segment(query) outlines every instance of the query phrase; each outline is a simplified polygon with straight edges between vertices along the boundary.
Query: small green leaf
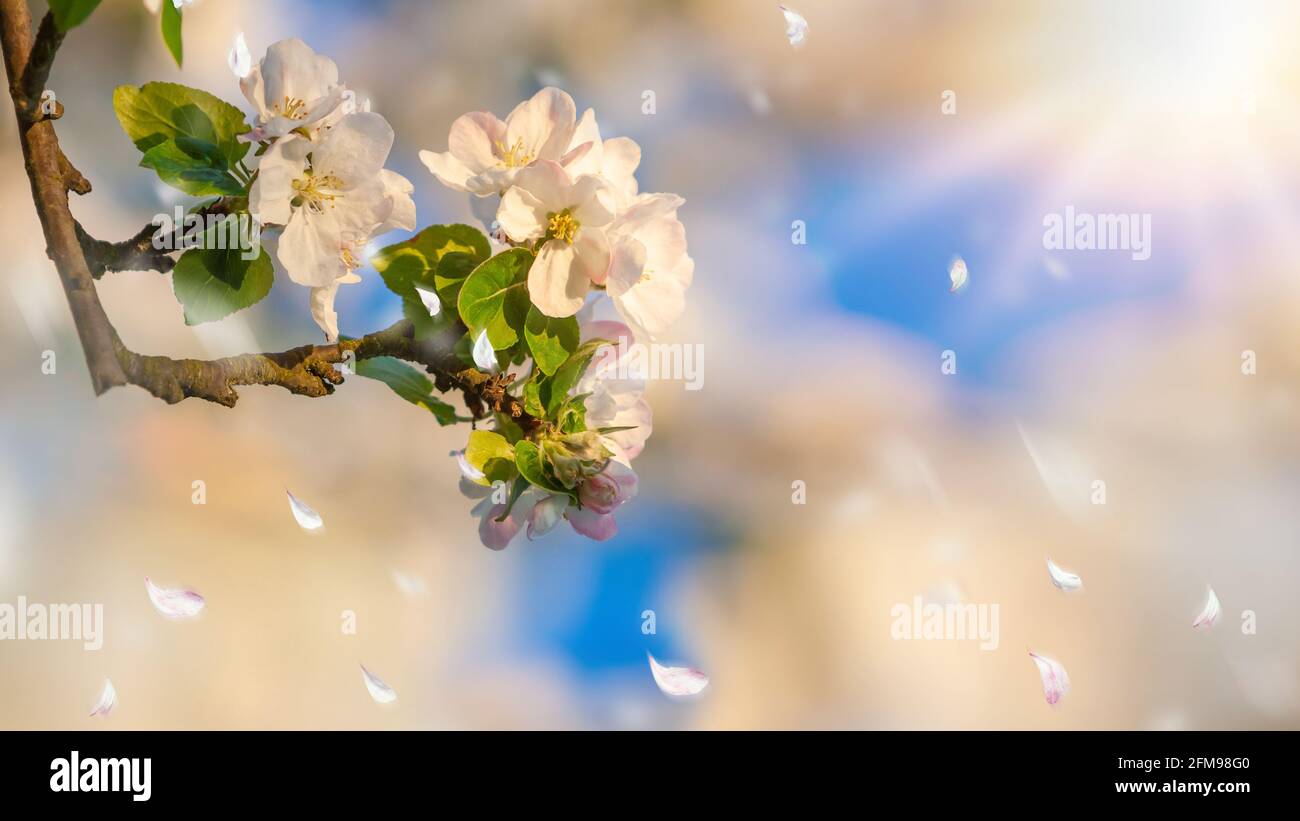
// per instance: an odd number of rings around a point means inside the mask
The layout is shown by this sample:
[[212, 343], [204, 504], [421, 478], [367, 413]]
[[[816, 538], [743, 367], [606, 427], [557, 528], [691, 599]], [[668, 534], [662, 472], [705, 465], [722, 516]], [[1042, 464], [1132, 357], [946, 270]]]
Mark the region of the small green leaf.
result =
[[228, 244], [229, 231], [224, 220], [210, 227], [204, 235], [202, 247], [184, 251], [173, 271], [173, 287], [176, 298], [183, 305], [186, 324], [193, 325], [220, 319], [236, 311], [257, 303], [269, 293], [273, 282], [273, 265], [265, 249], [258, 246], [256, 258], [246, 260], [247, 250], [238, 248], [217, 248], [222, 244]]
[[163, 0], [161, 12], [161, 29], [162, 37], [166, 46], [173, 57], [178, 67], [182, 65], [183, 50], [182, 37], [182, 11], [170, 0]]
[[[441, 273], [441, 264], [446, 257], [463, 255], [464, 260], [455, 264], [466, 268], [457, 281], [462, 280], [476, 266], [491, 255], [490, 246], [486, 237], [474, 227], [461, 224], [429, 226], [408, 240], [385, 247], [370, 260], [389, 288], [400, 296], [418, 301], [413, 286], [418, 285], [438, 292], [446, 305], [456, 305], [456, 299], [443, 293], [443, 285], [438, 284], [436, 275]], [[449, 263], [447, 285], [455, 278], [453, 267]]]
[[[184, 193], [196, 196], [235, 196], [243, 193], [244, 187], [226, 168], [220, 157], [214, 165], [210, 156], [194, 156], [185, 151], [181, 141], [168, 140], [144, 152], [140, 162], [141, 166], [155, 170], [161, 180]], [[208, 148], [216, 149], [211, 143], [205, 143]]]
[[458, 300], [458, 312], [474, 339], [485, 329], [494, 349], [498, 351], [511, 349], [519, 340], [530, 305], [527, 289], [527, 275], [534, 258], [532, 252], [522, 248], [514, 248], [505, 251], [480, 264], [463, 283]]
[[510, 481], [515, 476], [515, 449], [501, 434], [492, 431], [476, 430], [470, 434], [466, 451], [466, 461], [484, 474], [488, 483], [499, 481]]
[[555, 418], [567, 400], [569, 391], [575, 386], [585, 371], [589, 362], [599, 348], [610, 344], [607, 340], [595, 339], [583, 343], [556, 371], [553, 377], [544, 385], [539, 397], [546, 408], [548, 418]]
[[540, 370], [548, 376], [553, 375], [556, 371], [578, 347], [580, 335], [578, 322], [575, 317], [556, 318], [547, 316], [538, 310], [535, 306], [531, 306], [526, 317], [525, 330], [525, 337], [529, 349]]
[[546, 474], [542, 454], [538, 447], [532, 441], [524, 440], [515, 444], [516, 466], [520, 474], [532, 484], [550, 493], [567, 495], [575, 499], [577, 498], [574, 491], [565, 488]]
[[433, 383], [417, 369], [407, 363], [392, 357], [382, 356], [360, 360], [355, 367], [357, 375], [377, 380], [386, 384], [399, 396], [409, 402], [430, 412], [441, 426], [451, 425], [463, 420], [458, 416], [455, 407], [432, 395]]
[[125, 133], [144, 155], [140, 164], [154, 169], [165, 182], [197, 196], [240, 194], [244, 188], [230, 172], [248, 152], [250, 146], [237, 138], [250, 129], [239, 109], [205, 92], [174, 83], [150, 82], [141, 87], [121, 86], [114, 91], [114, 109]]
[[84, 22], [99, 5], [100, 0], [50, 0], [49, 5], [56, 26], [59, 31], [66, 32]]

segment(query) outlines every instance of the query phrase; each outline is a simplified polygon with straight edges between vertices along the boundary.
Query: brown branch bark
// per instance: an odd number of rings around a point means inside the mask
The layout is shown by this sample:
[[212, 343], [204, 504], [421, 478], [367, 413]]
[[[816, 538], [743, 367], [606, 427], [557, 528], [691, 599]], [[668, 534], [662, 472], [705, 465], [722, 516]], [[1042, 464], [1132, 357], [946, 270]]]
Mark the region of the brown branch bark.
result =
[[[461, 391], [475, 419], [490, 411], [507, 415], [529, 432], [540, 425], [507, 390], [513, 377], [507, 374], [490, 375], [464, 365], [452, 352], [448, 339], [416, 341], [412, 324], [405, 319], [382, 331], [328, 345], [307, 345], [277, 353], [253, 353], [213, 360], [180, 359], [135, 353], [126, 347], [109, 320], [97, 296], [94, 280], [107, 271], [134, 269], [170, 270], [174, 261], [151, 245], [156, 228], [150, 224], [125, 242], [113, 243], [96, 239], [83, 230], [69, 211], [68, 192], [89, 193], [90, 184], [63, 154], [50, 120], [39, 113], [39, 98], [64, 35], [56, 30], [48, 13], [33, 44], [27, 0], [0, 0], [0, 39], [27, 172], [49, 253], [61, 278], [97, 395], [116, 385], [133, 384], [172, 404], [192, 396], [230, 407], [238, 400], [237, 385], [274, 385], [303, 396], [328, 396], [344, 378], [336, 368], [350, 353], [357, 361], [387, 355], [426, 366], [440, 392]], [[228, 205], [218, 200], [207, 211], [220, 214]]]
[[[95, 291], [94, 282], [76, 235], [75, 224], [68, 205], [68, 164], [62, 156], [51, 122], [46, 120], [33, 121], [29, 113], [30, 100], [24, 87], [28, 77], [39, 78], [42, 86], [58, 43], [48, 37], [34, 63], [30, 15], [25, 0], [0, 0], [0, 40], [17, 120], [20, 141], [34, 201], [48, 245], [47, 251], [58, 271], [85, 354], [94, 390], [98, 394], [128, 381], [115, 352], [116, 336]], [[29, 68], [34, 64], [36, 73], [29, 76]]]

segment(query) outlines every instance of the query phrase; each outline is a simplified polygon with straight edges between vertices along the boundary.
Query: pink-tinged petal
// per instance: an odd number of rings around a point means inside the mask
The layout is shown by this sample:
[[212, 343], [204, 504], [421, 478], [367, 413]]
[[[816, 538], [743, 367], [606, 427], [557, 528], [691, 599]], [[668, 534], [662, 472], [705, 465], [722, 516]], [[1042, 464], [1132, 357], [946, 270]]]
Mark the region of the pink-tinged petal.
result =
[[344, 242], [343, 231], [332, 209], [322, 214], [309, 214], [307, 207], [294, 210], [278, 242], [276, 255], [291, 280], [298, 284], [310, 287], [326, 287], [349, 272], [341, 252]]
[[666, 666], [659, 663], [652, 654], [647, 653], [650, 669], [656, 685], [666, 695], [677, 698], [696, 696], [708, 686], [709, 682], [707, 675], [695, 668]]
[[616, 535], [618, 531], [616, 519], [612, 514], [600, 514], [590, 510], [575, 508], [570, 507], [564, 514], [575, 531], [596, 541], [605, 541]]
[[411, 231], [416, 228], [416, 207], [413, 199], [414, 187], [411, 181], [401, 175], [383, 168], [380, 172], [380, 180], [383, 186], [385, 198], [392, 204], [392, 210], [384, 223], [374, 230], [373, 234], [379, 234], [396, 229]]
[[[567, 172], [576, 177], [586, 174], [601, 174], [603, 159], [602, 141], [593, 109], [588, 108], [577, 123], [569, 151], [561, 161]], [[588, 147], [579, 155], [574, 154], [584, 146]]]
[[469, 463], [465, 455], [465, 450], [461, 449], [450, 453], [456, 458], [462, 477], [476, 484], [482, 484], [485, 480], [485, 474], [480, 470]]
[[1046, 558], [1050, 578], [1053, 585], [1064, 591], [1077, 591], [1083, 587], [1081, 577], [1056, 565], [1050, 558]]
[[648, 253], [645, 245], [639, 239], [626, 235], [616, 237], [611, 250], [611, 260], [606, 285], [611, 298], [623, 296], [639, 282], [644, 271]]
[[391, 574], [394, 582], [402, 593], [410, 597], [419, 597], [427, 595], [429, 591], [426, 581], [420, 576], [394, 569]]
[[518, 171], [514, 178], [514, 185], [532, 194], [540, 205], [543, 214], [561, 211], [576, 204], [573, 195], [574, 184], [562, 166], [553, 161], [540, 161]]
[[338, 73], [336, 64], [329, 58], [315, 53], [305, 42], [297, 38], [289, 38], [275, 43], [268, 47], [266, 54], [260, 65], [260, 71], [264, 78], [266, 100], [278, 102], [286, 98], [310, 104], [331, 91], [338, 85]]
[[1049, 705], [1056, 705], [1070, 689], [1070, 680], [1063, 666], [1057, 661], [1030, 651], [1029, 654], [1039, 671], [1046, 700]]
[[502, 522], [495, 521], [506, 509], [506, 504], [496, 504], [491, 507], [481, 519], [479, 531], [481, 541], [487, 547], [493, 550], [501, 550], [506, 548], [518, 532], [520, 528], [520, 524], [514, 515], [509, 516]]
[[587, 273], [576, 261], [575, 247], [559, 240], [548, 240], [542, 247], [528, 274], [528, 289], [530, 298], [539, 311], [548, 316], [560, 318], [573, 315], [582, 307], [591, 282]]
[[567, 197], [575, 217], [584, 228], [602, 227], [613, 221], [613, 214], [597, 195], [608, 186], [598, 177], [589, 175], [576, 178]]
[[307, 531], [317, 530], [323, 526], [323, 521], [320, 515], [308, 505], [300, 500], [286, 489], [289, 505], [294, 518], [300, 527]]
[[334, 304], [338, 288], [343, 284], [353, 284], [361, 282], [361, 277], [355, 274], [348, 274], [328, 286], [310, 289], [309, 300], [312, 317], [325, 334], [327, 343], [333, 344], [338, 341], [338, 316], [334, 308]]
[[502, 197], [496, 218], [499, 226], [513, 242], [522, 242], [536, 240], [543, 236], [546, 230], [547, 220], [546, 206], [532, 193], [519, 186], [511, 187]]
[[474, 174], [495, 167], [498, 163], [496, 147], [503, 144], [506, 137], [506, 124], [489, 112], [471, 112], [458, 118], [453, 123], [449, 134], [448, 143], [450, 153]]
[[[584, 226], [575, 237], [573, 245], [575, 256], [574, 264], [580, 275], [590, 282], [602, 285], [606, 280], [610, 265], [611, 253], [607, 237], [601, 229]], [[585, 299], [586, 288], [582, 292]]]
[[264, 155], [258, 165], [258, 177], [250, 189], [249, 211], [264, 224], [285, 225], [290, 221], [292, 210], [291, 200], [297, 195], [293, 188], [293, 182], [301, 176], [306, 164], [306, 157], [311, 149], [311, 143], [304, 139], [296, 137], [276, 142]]
[[641, 150], [638, 144], [629, 138], [619, 137], [603, 141], [603, 174], [615, 187], [630, 180], [632, 187], [631, 193], [635, 195], [635, 185], [634, 174], [641, 160]]
[[1192, 624], [1193, 628], [1201, 628], [1208, 629], [1213, 627], [1219, 619], [1221, 610], [1218, 598], [1212, 588], [1208, 588], [1207, 598], [1202, 610]]
[[576, 173], [571, 170], [582, 161], [583, 158], [589, 155], [593, 147], [593, 142], [584, 142], [571, 149], [558, 160], [559, 164], [571, 173]]
[[157, 611], [164, 616], [175, 619], [196, 617], [206, 605], [203, 597], [193, 590], [163, 588], [154, 584], [149, 577], [145, 577], [146, 588], [151, 602]]
[[391, 150], [395, 137], [392, 127], [383, 116], [372, 112], [357, 112], [343, 117], [331, 130], [327, 139], [313, 148], [312, 164], [317, 175], [334, 175], [349, 185], [354, 181], [372, 179], [380, 174]]
[[529, 516], [526, 536], [530, 541], [550, 533], [563, 517], [564, 512], [569, 505], [569, 497], [556, 494], [548, 497], [536, 503]]
[[243, 32], [238, 32], [228, 55], [228, 64], [235, 76], [242, 80], [248, 77], [252, 70], [252, 60], [247, 45], [246, 39]]
[[422, 163], [438, 180], [451, 189], [464, 192], [470, 192], [469, 182], [475, 174], [449, 151], [440, 153], [427, 150], [421, 150], [418, 155]]
[[576, 107], [570, 95], [555, 87], [548, 87], [539, 91], [529, 100], [521, 103], [506, 117], [506, 147], [513, 147], [517, 141], [537, 160], [557, 160], [567, 150], [576, 127]]
[[115, 706], [116, 700], [116, 690], [110, 679], [106, 679], [98, 701], [90, 713], [91, 717], [109, 715]]
[[395, 701], [397, 696], [394, 690], [382, 680], [369, 671], [364, 665], [360, 665], [364, 684], [370, 696], [376, 703], [385, 704]]

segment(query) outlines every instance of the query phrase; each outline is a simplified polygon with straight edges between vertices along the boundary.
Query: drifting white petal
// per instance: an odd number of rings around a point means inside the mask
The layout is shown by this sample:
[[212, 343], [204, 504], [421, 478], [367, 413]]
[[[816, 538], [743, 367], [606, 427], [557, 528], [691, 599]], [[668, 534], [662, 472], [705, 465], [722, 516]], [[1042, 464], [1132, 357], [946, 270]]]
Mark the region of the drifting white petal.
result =
[[1220, 603], [1213, 589], [1209, 587], [1207, 598], [1204, 607], [1200, 614], [1193, 623], [1194, 628], [1204, 628], [1208, 629], [1213, 627], [1219, 618], [1220, 614]]
[[291, 511], [299, 526], [306, 530], [317, 530], [324, 524], [321, 516], [309, 506], [302, 502], [286, 489], [286, 493], [288, 498]]
[[1070, 681], [1065, 669], [1060, 663], [1047, 657], [1038, 655], [1031, 651], [1028, 653], [1035, 663], [1039, 671], [1047, 704], [1056, 705], [1070, 689]]
[[415, 289], [421, 300], [425, 308], [432, 318], [439, 315], [441, 307], [441, 301], [437, 294], [433, 291], [416, 286]]
[[408, 574], [398, 570], [392, 570], [392, 577], [399, 590], [405, 595], [414, 597], [426, 595], [429, 591], [425, 580], [419, 576], [412, 574]]
[[102, 715], [106, 716], [113, 710], [116, 700], [116, 691], [111, 681], [106, 678], [104, 684], [101, 694], [97, 703], [90, 713], [91, 717]]
[[451, 451], [451, 455], [455, 456], [463, 478], [474, 483], [481, 483], [485, 478], [485, 474], [480, 470], [469, 463], [465, 455], [465, 449], [455, 451]]
[[968, 271], [967, 266], [962, 258], [956, 257], [950, 265], [949, 272], [951, 283], [950, 293], [954, 293], [964, 288], [968, 280]]
[[203, 597], [193, 590], [163, 588], [154, 584], [149, 577], [145, 577], [146, 588], [152, 604], [159, 613], [169, 618], [190, 618], [196, 616], [201, 612], [205, 605]]
[[654, 680], [659, 688], [664, 694], [675, 697], [685, 697], [697, 695], [707, 687], [710, 679], [702, 672], [693, 668], [683, 667], [672, 667], [661, 665], [651, 654], [647, 653], [650, 667]]
[[786, 35], [792, 46], [800, 46], [805, 40], [808, 28], [808, 24], [805, 18], [797, 12], [783, 6], [779, 6], [785, 18], [787, 26]]
[[485, 330], [483, 330], [475, 341], [472, 354], [475, 364], [480, 368], [486, 371], [493, 371], [498, 366], [494, 350]]
[[376, 703], [383, 704], [394, 702], [397, 697], [395, 691], [384, 682], [361, 665], [361, 669], [363, 676], [363, 681], [371, 697]]
[[239, 32], [236, 37], [228, 56], [228, 62], [231, 69], [237, 78], [244, 79], [250, 74], [252, 66], [251, 58], [243, 32]]
[[1066, 591], [1074, 591], [1082, 588], [1082, 584], [1081, 577], [1063, 569], [1057, 565], [1049, 558], [1047, 558], [1047, 564], [1050, 578], [1053, 584], [1060, 589]]

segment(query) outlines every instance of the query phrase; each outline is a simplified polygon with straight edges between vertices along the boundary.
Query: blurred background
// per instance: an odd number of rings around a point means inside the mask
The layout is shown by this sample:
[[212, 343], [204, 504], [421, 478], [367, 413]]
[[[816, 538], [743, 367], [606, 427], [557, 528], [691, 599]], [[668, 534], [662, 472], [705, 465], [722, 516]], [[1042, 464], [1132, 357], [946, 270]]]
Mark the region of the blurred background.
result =
[[[352, 378], [327, 400], [250, 386], [234, 410], [191, 399], [170, 407], [129, 386], [96, 399], [32, 206], [11, 115], [0, 118], [0, 240], [9, 251], [0, 279], [0, 602], [103, 602], [105, 647], [86, 653], [78, 642], [0, 641], [0, 728], [1300, 728], [1300, 516], [1300, 338], [1295, 238], [1300, 222], [1300, 58], [1290, 42], [1300, 20], [1295, 3], [790, 0], [809, 25], [805, 44], [792, 48], [780, 8], [766, 0], [408, 2], [373, 0], [201, 0], [185, 12], [185, 69], [175, 68], [140, 0], [105, 0], [88, 25], [70, 34], [49, 82], [69, 113], [56, 125], [65, 150], [95, 186], [72, 210], [94, 236], [120, 240], [183, 199], [144, 169], [111, 112], [112, 88], [159, 79], [202, 87], [246, 109], [225, 55], [241, 30], [256, 60], [274, 40], [297, 35], [338, 63], [342, 79], [392, 122], [398, 137], [389, 165], [415, 182], [420, 224], [473, 220], [465, 197], [441, 187], [416, 159], [419, 149], [445, 150], [450, 122], [466, 110], [508, 111], [543, 85], [559, 85], [597, 113], [604, 136], [628, 135], [642, 145], [641, 190], [679, 192], [696, 272], [685, 317], [664, 340], [704, 346], [704, 389], [653, 382], [654, 433], [637, 464], [641, 495], [619, 514], [621, 534], [601, 545], [565, 532], [495, 553], [482, 548], [449, 451], [463, 447], [468, 428], [442, 428], [377, 382]], [[138, 352], [203, 357], [288, 348], [318, 338], [303, 289], [279, 275], [268, 300], [218, 323], [186, 328], [166, 275], [109, 274], [98, 291], [126, 344]], [[1150, 259], [1119, 251], [1044, 251], [1043, 219], [1070, 206], [1080, 213], [1151, 214]], [[914, 599], [999, 605], [1000, 642], [892, 640], [891, 608]], [[371, 268], [338, 298], [343, 334], [362, 334], [398, 319], [401, 307]], [[144, 576], [201, 591], [209, 604], [198, 620], [170, 623], [151, 608]], [[709, 689], [686, 703], [660, 694], [645, 653], [707, 672]], [[1069, 696], [1050, 708], [1028, 649], [1060, 660], [1074, 683]], [[322, 514], [323, 531], [303, 532], [286, 509], [286, 487]], [[1045, 556], [1083, 576], [1084, 590], [1067, 596], [1049, 583]], [[362, 687], [359, 662], [393, 686], [398, 701], [378, 706]], [[1224, 607], [1214, 630], [1191, 629], [1209, 585]], [[107, 676], [119, 695], [110, 717], [87, 718]], [[951, 295], [947, 267], [959, 255], [969, 264], [970, 284]], [[57, 353], [57, 374], [41, 373], [44, 350]], [[941, 373], [943, 351], [955, 352], [957, 373]], [[206, 505], [191, 503], [194, 481], [206, 483]]]

